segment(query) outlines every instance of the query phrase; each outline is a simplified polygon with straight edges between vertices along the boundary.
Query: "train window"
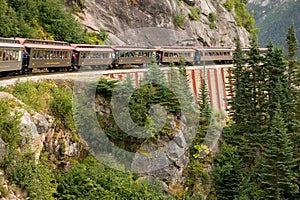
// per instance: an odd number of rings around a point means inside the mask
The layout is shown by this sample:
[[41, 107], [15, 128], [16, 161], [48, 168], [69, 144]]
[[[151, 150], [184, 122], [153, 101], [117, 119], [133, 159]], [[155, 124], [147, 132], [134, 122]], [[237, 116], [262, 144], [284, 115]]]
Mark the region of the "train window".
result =
[[60, 53], [60, 57], [61, 59], [65, 59], [66, 57], [66, 51], [61, 51]]
[[37, 57], [38, 59], [42, 59], [42, 53], [39, 49], [39, 51], [37, 51]]
[[[52, 59], [51, 51], [45, 51], [46, 55], [46, 58], [47, 60]], [[51, 55], [51, 59], [50, 57]]]
[[32, 59], [36, 59], [36, 51], [32, 51], [31, 55]]
[[20, 50], [19, 49], [18, 56], [18, 61], [21, 61], [22, 59], [22, 53], [24, 53]]
[[6, 61], [10, 61], [11, 59], [11, 51], [10, 50], [6, 50], [6, 55], [5, 59]]
[[50, 59], [57, 59], [58, 57], [57, 53], [58, 55], [58, 51], [47, 51], [47, 56], [48, 54], [47, 58]]
[[168, 57], [169, 56], [168, 53], [164, 53], [164, 57]]
[[0, 55], [2, 57], [0, 59], [3, 61], [5, 61], [6, 55], [6, 50], [4, 49]]
[[10, 61], [14, 61], [14, 50], [9, 50], [9, 55]]
[[2, 52], [4, 51], [0, 50], [0, 61], [4, 60], [3, 59], [2, 55], [4, 53]]
[[15, 50], [13, 50], [12, 54], [12, 58], [15, 62], [16, 61], [18, 60], [18, 52]]

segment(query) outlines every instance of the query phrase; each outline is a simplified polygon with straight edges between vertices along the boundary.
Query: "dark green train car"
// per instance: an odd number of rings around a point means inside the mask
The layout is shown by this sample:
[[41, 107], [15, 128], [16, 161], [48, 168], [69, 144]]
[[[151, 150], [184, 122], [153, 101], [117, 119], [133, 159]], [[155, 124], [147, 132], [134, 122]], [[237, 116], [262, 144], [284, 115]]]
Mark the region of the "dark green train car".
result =
[[172, 62], [173, 63], [180, 63], [181, 59], [182, 60], [187, 64], [193, 65], [194, 64], [195, 50], [191, 47], [183, 47], [179, 46], [181, 47], [156, 47], [157, 49], [157, 59], [160, 63], [164, 63], [167, 64]]
[[115, 68], [122, 68], [128, 66], [137, 66], [139, 67], [144, 66], [151, 63], [152, 57], [155, 55], [156, 49], [152, 48], [144, 47], [133, 47], [119, 46], [117, 47], [113, 47], [115, 54], [115, 58], [113, 64]]
[[30, 56], [29, 55], [30, 58], [28, 64], [28, 68], [31, 72], [34, 69], [47, 69], [50, 71], [58, 71], [62, 69], [70, 69], [71, 67], [71, 58], [73, 50], [73, 46], [72, 48], [67, 42], [55, 41], [42, 40], [24, 39], [25, 40], [20, 39], [20, 43], [25, 47]]
[[112, 65], [114, 55], [114, 51], [110, 46], [98, 45], [75, 44], [74, 44], [70, 45], [74, 48], [74, 52], [72, 56], [72, 65], [76, 66], [78, 68], [87, 68], [89, 67], [93, 69], [97, 68], [100, 69], [104, 69], [111, 68], [111, 63]]
[[22, 45], [20, 45], [18, 40], [6, 38], [0, 38], [0, 71], [1, 75], [5, 75], [9, 73], [21, 73], [23, 69], [22, 68], [22, 55], [25, 49]]

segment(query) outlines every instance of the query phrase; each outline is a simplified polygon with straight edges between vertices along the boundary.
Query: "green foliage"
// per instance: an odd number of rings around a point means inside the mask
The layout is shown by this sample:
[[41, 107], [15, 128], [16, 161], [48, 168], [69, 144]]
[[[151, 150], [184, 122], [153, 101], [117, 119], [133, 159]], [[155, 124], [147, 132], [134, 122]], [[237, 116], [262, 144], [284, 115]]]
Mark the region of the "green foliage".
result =
[[208, 19], [210, 23], [210, 25], [209, 25], [211, 29], [215, 29], [216, 27], [215, 21], [217, 20], [217, 14], [214, 12], [210, 12], [212, 13], [209, 13]]
[[199, 7], [191, 7], [190, 9], [189, 18], [192, 20], [200, 20], [201, 14], [201, 8]]
[[175, 14], [174, 17], [174, 21], [175, 25], [182, 29], [184, 29], [184, 28], [186, 21], [186, 17], [184, 13], [182, 12], [184, 11], [180, 11], [180, 12]]
[[9, 191], [5, 188], [3, 187], [5, 186], [0, 185], [0, 198], [5, 198], [9, 195]]
[[113, 90], [115, 87], [115, 85], [119, 82], [116, 80], [110, 80], [102, 77], [98, 82], [98, 84], [96, 88], [96, 90], [97, 94], [98, 94], [104, 97], [108, 100], [110, 100]]
[[[288, 29], [288, 31], [286, 35], [287, 51], [287, 56], [288, 74], [288, 79], [290, 88], [292, 86], [293, 88], [296, 84], [297, 85], [295, 78], [295, 74], [298, 67], [297, 59], [296, 58], [298, 51], [298, 42], [296, 36], [294, 24], [293, 22], [292, 24]], [[295, 94], [293, 94], [293, 98], [295, 98]]]
[[0, 138], [8, 145], [8, 149], [5, 153], [4, 157], [0, 159], [0, 161], [1, 167], [5, 168], [10, 165], [14, 161], [15, 157], [18, 153], [18, 150], [19, 144], [22, 139], [22, 138], [19, 133], [20, 128], [19, 126], [21, 115], [18, 111], [14, 111], [15, 105], [16, 107], [15, 102], [12, 101], [8, 99], [1, 99], [0, 102]]
[[238, 26], [242, 26], [246, 28], [250, 33], [256, 35], [257, 33], [257, 31], [254, 26], [255, 22], [254, 17], [254, 13], [250, 14], [247, 10], [245, 1], [241, 0], [227, 0], [224, 4], [225, 8], [230, 12], [234, 10], [235, 14], [235, 19], [237, 23]]
[[37, 81], [39, 82], [27, 81], [25, 82], [17, 81], [13, 87], [13, 95], [19, 99], [32, 109], [38, 112], [46, 112], [48, 109], [48, 103], [50, 96], [51, 84], [49, 84], [45, 81]]
[[[268, 52], [263, 56], [260, 55], [256, 38], [254, 37], [251, 42], [251, 47], [245, 58], [238, 39], [237, 48], [234, 54], [234, 67], [231, 71], [230, 79], [234, 89], [233, 99], [229, 101], [231, 117], [233, 122], [224, 134], [226, 144], [231, 145], [236, 148], [236, 160], [232, 160], [230, 165], [222, 165], [232, 167], [229, 177], [220, 182], [216, 181], [216, 193], [219, 199], [228, 199], [226, 196], [231, 193], [239, 199], [294, 199], [293, 194], [297, 189], [293, 183], [292, 175], [292, 171], [294, 160], [292, 153], [293, 146], [290, 140], [299, 133], [290, 134], [292, 121], [295, 120], [292, 116], [293, 105], [290, 97], [290, 89], [288, 85], [287, 69], [283, 60], [283, 55], [281, 50], [272, 46], [271, 42], [268, 46]], [[222, 174], [220, 170], [216, 174]], [[249, 98], [249, 102], [244, 100]], [[280, 111], [278, 104], [280, 101]], [[240, 186], [235, 184], [240, 182]]]
[[15, 163], [9, 166], [6, 171], [8, 178], [8, 180], [24, 189], [28, 190], [28, 195], [31, 199], [42, 200], [50, 200], [54, 199], [52, 194], [56, 193], [56, 189], [57, 185], [55, 179], [53, 171], [51, 170], [49, 162], [46, 154], [42, 156], [38, 163], [35, 162], [33, 154], [26, 154], [18, 157]]
[[196, 199], [204, 199], [208, 195], [210, 191], [205, 188], [209, 187], [211, 180], [206, 167], [210, 164], [210, 151], [207, 145], [203, 144], [204, 139], [211, 121], [211, 115], [212, 115], [210, 106], [209, 101], [209, 97], [205, 81], [205, 77], [202, 77], [201, 82], [199, 89], [198, 101], [199, 111], [198, 122], [199, 122], [197, 131], [189, 150], [190, 158], [190, 162], [186, 170], [187, 176], [187, 180], [185, 186], [187, 189], [185, 196], [186, 199], [191, 196]]
[[49, 103], [50, 105], [51, 114], [55, 117], [56, 123], [63, 125], [63, 127], [73, 130], [74, 133], [75, 131], [75, 127], [73, 118], [72, 103], [72, 91], [66, 87], [65, 86], [63, 87], [59, 87], [52, 90], [51, 98]]
[[156, 200], [163, 199], [173, 199], [163, 195], [159, 185], [150, 185], [145, 181], [135, 180], [131, 174], [129, 174], [111, 169], [102, 165], [98, 165], [93, 167], [87, 166], [81, 164], [75, 166], [69, 171], [60, 175], [58, 178], [58, 186], [56, 198], [59, 199], [115, 199], [125, 200], [130, 199], [134, 200], [145, 199], [152, 199]]
[[76, 1], [72, 0], [69, 0], [65, 3], [69, 2], [68, 3], [71, 7], [74, 12], [81, 12], [86, 8], [85, 5], [85, 0], [74, 0]]
[[208, 18], [209, 22], [213, 23], [214, 22], [217, 20], [217, 14], [214, 12], [210, 12]]
[[221, 149], [217, 154], [215, 159], [213, 173], [214, 181], [214, 185], [216, 192], [217, 199], [225, 200], [229, 200], [234, 199], [238, 196], [238, 190], [240, 186], [241, 178], [237, 171], [237, 170], [240, 166], [239, 165], [240, 160], [238, 155], [237, 152], [237, 147], [223, 142], [221, 144]]
[[229, 11], [231, 12], [233, 9], [235, 4], [235, 0], [227, 0], [224, 4], [225, 8]]
[[[47, 0], [43, 1], [33, 0], [14, 0], [10, 1], [4, 0], [0, 0], [0, 7], [1, 11], [0, 18], [2, 19], [0, 23], [0, 35], [3, 37], [17, 37], [41, 39], [60, 40], [76, 43], [90, 43], [88, 42], [102, 43], [107, 36], [100, 31], [99, 33], [87, 33], [86, 29], [84, 29], [80, 22], [75, 19], [71, 12], [64, 7], [63, 1], [59, 0]], [[84, 9], [84, 0], [76, 0], [74, 8]], [[95, 37], [99, 38], [95, 41]]]
[[293, 193], [297, 192], [297, 188], [292, 183], [292, 175], [293, 177], [292, 167], [294, 166], [293, 153], [293, 146], [286, 129], [286, 124], [282, 115], [278, 101], [277, 105], [278, 107], [275, 112], [273, 121], [271, 129], [266, 139], [267, 145], [264, 149], [262, 153], [260, 164], [258, 168], [259, 174], [259, 181], [261, 185], [261, 189], [265, 199], [274, 199], [278, 200], [283, 199], [292, 199]]

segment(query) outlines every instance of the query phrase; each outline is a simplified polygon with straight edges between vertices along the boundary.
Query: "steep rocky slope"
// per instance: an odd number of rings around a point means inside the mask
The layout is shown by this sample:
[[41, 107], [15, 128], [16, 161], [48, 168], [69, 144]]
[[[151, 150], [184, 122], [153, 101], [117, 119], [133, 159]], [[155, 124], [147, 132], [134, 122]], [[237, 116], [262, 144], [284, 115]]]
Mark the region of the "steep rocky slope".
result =
[[234, 18], [234, 14], [228, 11], [223, 5], [226, 0], [220, 0], [216, 1], [210, 0], [206, 0], [202, 1], [198, 0], [193, 1], [185, 0], [186, 1], [172, 0], [157, 1], [151, 0], [104, 0], [100, 1], [92, 0], [85, 0], [85, 8], [82, 13], [78, 13], [77, 16], [88, 29], [96, 31], [103, 29], [107, 30], [109, 34], [111, 43], [118, 44], [143, 45], [176, 45], [197, 44], [205, 46], [230, 46], [234, 45], [234, 37], [239, 36], [244, 46], [248, 45], [248, 41], [249, 33], [242, 27], [237, 26]]

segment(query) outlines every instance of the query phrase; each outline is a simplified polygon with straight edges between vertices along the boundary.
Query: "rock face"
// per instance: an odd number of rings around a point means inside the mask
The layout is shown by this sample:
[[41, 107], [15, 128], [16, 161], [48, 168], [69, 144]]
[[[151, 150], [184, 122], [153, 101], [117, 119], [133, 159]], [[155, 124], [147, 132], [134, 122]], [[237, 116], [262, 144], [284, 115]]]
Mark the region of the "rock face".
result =
[[168, 120], [167, 120], [170, 125], [171, 129], [166, 136], [162, 136], [157, 140], [148, 140], [142, 144], [139, 150], [135, 155], [132, 162], [132, 171], [139, 173], [142, 177], [150, 179], [157, 178], [162, 181], [163, 181], [164, 189], [167, 192], [173, 188], [179, 185], [184, 185], [186, 179], [183, 173], [189, 162], [189, 158], [188, 151], [190, 143], [196, 131], [195, 127], [189, 127], [174, 115], [168, 115]]
[[[82, 144], [78, 137], [77, 139], [71, 131], [63, 130], [56, 130], [52, 127], [54, 120], [53, 116], [43, 115], [34, 111], [29, 111], [19, 107], [16, 107], [16, 111], [21, 114], [20, 125], [20, 134], [22, 137], [22, 139], [20, 151], [26, 151], [31, 150], [35, 152], [36, 159], [38, 159], [42, 151], [48, 152], [53, 155], [56, 159], [61, 161], [62, 167], [67, 167], [70, 163], [64, 158], [71, 157], [75, 157], [79, 158], [84, 157], [87, 152], [82, 148]], [[12, 95], [4, 92], [0, 92], [0, 98], [7, 98], [19, 103], [18, 104], [22, 107], [26, 105]], [[0, 137], [0, 156], [4, 153], [6, 149], [6, 145]], [[23, 150], [22, 146], [27, 146]], [[14, 114], [13, 110], [11, 114]]]
[[[90, 30], [97, 31], [104, 29], [108, 31], [111, 43], [121, 45], [125, 44], [136, 45], [190, 45], [213, 46], [230, 46], [234, 45], [234, 37], [239, 36], [243, 46], [247, 46], [249, 43], [248, 39], [249, 35], [247, 31], [242, 27], [237, 26], [234, 18], [234, 14], [229, 12], [224, 8], [223, 4], [225, 0], [216, 1], [210, 0], [199, 1], [201, 0], [186, 1], [170, 0], [159, 1], [151, 0], [117, 0], [119, 1], [107, 0], [98, 1], [92, 0], [85, 0], [85, 11], [77, 15], [79, 20]], [[214, 13], [216, 14], [216, 19], [212, 21], [210, 16]], [[174, 19], [179, 16], [183, 16], [178, 20]], [[195, 11], [198, 12], [195, 16]]]

